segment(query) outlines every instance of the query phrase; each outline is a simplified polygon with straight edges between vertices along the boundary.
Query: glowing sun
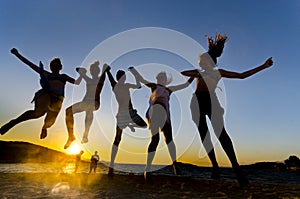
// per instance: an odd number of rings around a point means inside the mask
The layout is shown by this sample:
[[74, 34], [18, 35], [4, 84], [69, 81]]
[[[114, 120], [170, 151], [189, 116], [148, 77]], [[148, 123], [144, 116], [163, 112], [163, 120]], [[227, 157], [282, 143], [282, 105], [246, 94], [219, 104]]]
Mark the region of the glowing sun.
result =
[[68, 153], [73, 154], [78, 154], [80, 152], [81, 148], [77, 143], [73, 143], [68, 149]]

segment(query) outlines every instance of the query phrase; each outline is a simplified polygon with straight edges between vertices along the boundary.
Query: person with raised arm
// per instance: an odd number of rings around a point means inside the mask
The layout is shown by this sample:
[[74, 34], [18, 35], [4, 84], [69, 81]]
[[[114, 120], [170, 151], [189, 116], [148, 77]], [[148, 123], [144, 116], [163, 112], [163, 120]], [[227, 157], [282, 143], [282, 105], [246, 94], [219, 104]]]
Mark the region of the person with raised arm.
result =
[[221, 78], [228, 78], [243, 79], [251, 76], [273, 65], [272, 57], [267, 59], [262, 65], [247, 71], [240, 73], [216, 68], [217, 58], [221, 56], [227, 37], [226, 35], [217, 34], [215, 40], [208, 36], [208, 52], [201, 54], [198, 60], [200, 69], [189, 70], [181, 72], [182, 75], [197, 78], [196, 89], [191, 101], [191, 108], [192, 118], [195, 124], [197, 125], [200, 136], [205, 149], [212, 164], [213, 168], [211, 178], [216, 179], [220, 179], [219, 167], [215, 155], [214, 149], [207, 124], [206, 117], [207, 115], [210, 120], [215, 133], [229, 159], [236, 174], [236, 177], [240, 186], [245, 186], [249, 184], [247, 177], [243, 173], [237, 160], [232, 142], [224, 126], [224, 120], [223, 116], [224, 112], [217, 97], [216, 92], [217, 84]]
[[117, 82], [113, 77], [110, 71], [111, 68], [108, 66], [107, 74], [110, 82], [118, 104], [118, 111], [116, 117], [117, 121], [116, 128], [116, 135], [112, 146], [111, 155], [111, 160], [110, 162], [108, 176], [111, 177], [113, 176], [115, 159], [117, 154], [120, 141], [121, 141], [123, 129], [129, 127], [133, 133], [135, 132], [135, 128], [146, 128], [147, 126], [146, 122], [138, 115], [137, 110], [133, 108], [130, 92], [131, 89], [140, 89], [141, 87], [140, 82], [137, 81], [136, 84], [126, 83], [126, 73], [122, 70], [118, 70], [116, 76]]
[[65, 74], [59, 74], [62, 69], [62, 65], [59, 58], [54, 58], [50, 63], [50, 68], [51, 72], [45, 71], [41, 62], [39, 66], [36, 65], [20, 54], [17, 49], [13, 48], [10, 52], [13, 54], [32, 69], [39, 74], [41, 78], [40, 82], [42, 87], [43, 88], [36, 92], [33, 100], [34, 104], [34, 109], [26, 111], [18, 117], [10, 121], [4, 125], [0, 129], [0, 134], [3, 135], [13, 127], [18, 124], [24, 121], [35, 119], [39, 118], [46, 114], [40, 136], [40, 139], [43, 139], [47, 137], [47, 129], [51, 127], [54, 123], [61, 109], [64, 98], [64, 91], [66, 83], [77, 84], [80, 80], [76, 80], [69, 76]]
[[131, 67], [130, 69], [137, 79], [152, 91], [149, 101], [149, 107], [146, 113], [147, 122], [149, 123], [149, 127], [151, 135], [151, 141], [148, 147], [147, 161], [144, 173], [144, 177], [146, 181], [151, 181], [151, 167], [156, 151], [159, 141], [159, 133], [160, 129], [163, 132], [170, 156], [172, 160], [172, 164], [175, 175], [180, 173], [176, 159], [176, 148], [175, 144], [173, 140], [172, 129], [169, 104], [170, 96], [172, 93], [185, 88], [189, 86], [195, 77], [189, 78], [185, 83], [174, 86], [168, 86], [172, 81], [172, 77], [168, 78], [166, 72], [159, 72], [156, 77], [157, 83], [150, 82], [144, 79], [138, 72], [135, 68]]
[[105, 76], [106, 65], [103, 66], [102, 73], [99, 77], [99, 73], [100, 75], [99, 61], [94, 61], [90, 66], [90, 70], [91, 78], [86, 74], [87, 70], [84, 68], [77, 67], [76, 70], [80, 75], [80, 80], [84, 79], [86, 83], [86, 92], [84, 97], [82, 101], [74, 104], [70, 106], [66, 109], [66, 115], [65, 120], [68, 132], [68, 139], [63, 149], [67, 149], [75, 139], [73, 127], [74, 125], [74, 117], [73, 115], [81, 112], [85, 112], [85, 128], [82, 139], [81, 143], [88, 143], [88, 137], [89, 131], [93, 121], [93, 112], [99, 109], [100, 105], [100, 96], [104, 83], [106, 74]]

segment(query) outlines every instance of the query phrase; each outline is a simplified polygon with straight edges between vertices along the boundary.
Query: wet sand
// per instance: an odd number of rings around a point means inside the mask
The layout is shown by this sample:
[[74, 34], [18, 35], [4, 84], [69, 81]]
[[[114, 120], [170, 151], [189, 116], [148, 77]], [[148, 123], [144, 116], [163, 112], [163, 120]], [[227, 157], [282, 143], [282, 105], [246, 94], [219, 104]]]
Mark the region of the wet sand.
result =
[[177, 198], [187, 199], [194, 198], [281, 198], [300, 198], [300, 184], [294, 184], [264, 183], [251, 182], [250, 186], [241, 189], [235, 181], [195, 179], [188, 177], [180, 177], [160, 175], [156, 175], [152, 176], [152, 182], [145, 182], [142, 175], [114, 175], [113, 179], [108, 178], [105, 174], [90, 174], [82, 173], [78, 174], [32, 173], [0, 173], [0, 188], [1, 186], [0, 198], [90, 198], [111, 199], [124, 198], [128, 199], [139, 198], [145, 199], [152, 198], [176, 199]]

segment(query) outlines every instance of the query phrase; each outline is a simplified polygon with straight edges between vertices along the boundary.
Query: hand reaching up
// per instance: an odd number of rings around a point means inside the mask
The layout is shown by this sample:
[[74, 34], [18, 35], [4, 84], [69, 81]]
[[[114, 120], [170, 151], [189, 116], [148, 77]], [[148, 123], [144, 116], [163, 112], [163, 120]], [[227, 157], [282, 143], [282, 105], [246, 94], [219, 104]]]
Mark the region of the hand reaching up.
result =
[[263, 65], [267, 67], [269, 67], [273, 65], [273, 61], [271, 56], [270, 58], [265, 61]]
[[17, 49], [16, 48], [12, 48], [10, 52], [15, 55], [18, 54], [19, 54]]
[[86, 73], [88, 71], [86, 69], [81, 67], [77, 67], [76, 70], [80, 75], [82, 75]]
[[103, 72], [105, 72], [111, 70], [111, 68], [108, 64], [104, 64], [103, 67]]

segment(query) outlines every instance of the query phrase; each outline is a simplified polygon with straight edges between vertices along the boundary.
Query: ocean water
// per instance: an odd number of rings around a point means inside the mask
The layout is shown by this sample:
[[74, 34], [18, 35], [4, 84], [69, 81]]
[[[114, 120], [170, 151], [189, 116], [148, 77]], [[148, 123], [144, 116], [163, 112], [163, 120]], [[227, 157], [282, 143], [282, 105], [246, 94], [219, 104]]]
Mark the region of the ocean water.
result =
[[[14, 164], [0, 164], [0, 173], [73, 173], [75, 167], [74, 163], [66, 163], [62, 164], [56, 163], [16, 163], [18, 164], [12, 163]], [[257, 182], [275, 183], [294, 184], [300, 184], [300, 171], [278, 171], [267, 169], [243, 169], [250, 181]], [[181, 176], [193, 178], [206, 179], [210, 179], [211, 172], [211, 168], [207, 167], [201, 167], [186, 165], [180, 165]], [[144, 170], [145, 165], [135, 164], [115, 164], [115, 173], [125, 175], [142, 175]], [[173, 176], [173, 170], [171, 166], [159, 165], [152, 165], [153, 175], [164, 175]], [[220, 168], [221, 179], [231, 181], [235, 181], [235, 174], [231, 168]], [[81, 163], [78, 169], [77, 173], [89, 173], [89, 163]], [[103, 164], [98, 164], [97, 173], [107, 174], [108, 168], [106, 163], [101, 163]]]

